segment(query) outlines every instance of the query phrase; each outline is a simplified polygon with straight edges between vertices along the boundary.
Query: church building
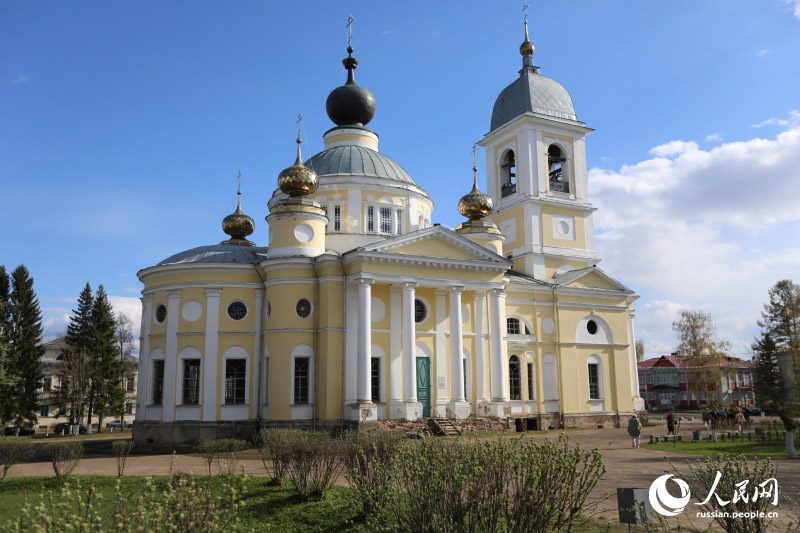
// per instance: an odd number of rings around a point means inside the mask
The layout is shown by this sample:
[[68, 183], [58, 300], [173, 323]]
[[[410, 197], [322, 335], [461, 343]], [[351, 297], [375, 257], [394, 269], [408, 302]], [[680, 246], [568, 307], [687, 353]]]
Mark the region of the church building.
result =
[[434, 204], [427, 191], [395, 161], [379, 151], [379, 136], [367, 127], [377, 109], [373, 93], [355, 83], [356, 60], [351, 45], [344, 61], [348, 81], [331, 92], [325, 106], [334, 126], [324, 134], [324, 150], [303, 161], [299, 136], [295, 163], [281, 172], [268, 206], [269, 243], [250, 242], [256, 223], [239, 208], [221, 221], [227, 240], [177, 253], [137, 273], [144, 286], [139, 370], [134, 437], [138, 443], [185, 443], [231, 435], [249, 437], [261, 427], [274, 426], [326, 429], [373, 426], [385, 419], [413, 421], [432, 416], [458, 419], [521, 416], [532, 418], [538, 428], [623, 427], [634, 412], [642, 410], [634, 347], [633, 292], [598, 268], [593, 235], [593, 208], [588, 197], [585, 141], [591, 130], [578, 120], [570, 95], [560, 83], [542, 75], [534, 60], [526, 23], [520, 75], [499, 94], [492, 111], [490, 130], [477, 144], [485, 150], [487, 193], [479, 191], [475, 167], [473, 188], [457, 204], [465, 220], [453, 230], [432, 222]]

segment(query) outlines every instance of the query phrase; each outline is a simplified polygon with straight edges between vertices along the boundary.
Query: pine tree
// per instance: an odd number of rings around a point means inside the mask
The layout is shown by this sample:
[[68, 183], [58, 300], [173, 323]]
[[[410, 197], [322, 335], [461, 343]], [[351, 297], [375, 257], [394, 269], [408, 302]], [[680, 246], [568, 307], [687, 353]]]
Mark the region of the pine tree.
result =
[[762, 329], [769, 332], [778, 348], [793, 352], [800, 352], [800, 286], [790, 280], [780, 280], [769, 291], [769, 302], [765, 304], [762, 313], [762, 320], [758, 322]]
[[121, 412], [124, 406], [125, 392], [122, 386], [122, 378], [124, 367], [119, 355], [119, 350], [116, 335], [116, 318], [102, 285], [96, 291], [92, 313], [93, 345], [93, 364], [91, 371], [94, 395], [94, 407], [97, 413], [100, 429], [104, 417]]
[[88, 401], [89, 387], [89, 359], [92, 347], [93, 335], [91, 318], [93, 303], [94, 302], [90, 286], [88, 282], [79, 295], [77, 309], [74, 310], [67, 328], [66, 341], [68, 349], [62, 356], [61, 363], [58, 370], [59, 384], [57, 392], [57, 403], [59, 407], [60, 414], [66, 414], [72, 424], [79, 424], [85, 412]]
[[36, 295], [33, 289], [33, 280], [27, 268], [20, 264], [13, 272], [11, 277], [10, 312], [10, 325], [12, 330], [9, 336], [9, 350], [12, 372], [18, 379], [10, 395], [11, 407], [10, 405], [11, 419], [19, 426], [25, 421], [37, 422], [38, 396], [37, 390], [41, 385], [42, 374], [40, 357], [45, 353], [41, 343], [43, 330], [41, 313]]
[[0, 379], [0, 423], [4, 424], [11, 418], [10, 409], [10, 390], [13, 373], [11, 369], [11, 365], [9, 349], [10, 319], [10, 281], [4, 265], [0, 265], [0, 375], [2, 379]]
[[794, 378], [791, 374], [782, 374], [779, 361], [780, 350], [769, 332], [764, 331], [753, 345], [755, 369], [755, 391], [757, 401], [765, 411], [780, 418], [787, 432], [786, 443], [788, 454], [791, 459], [798, 459], [794, 446], [795, 424], [792, 418], [799, 414], [796, 402], [794, 400], [795, 395]]

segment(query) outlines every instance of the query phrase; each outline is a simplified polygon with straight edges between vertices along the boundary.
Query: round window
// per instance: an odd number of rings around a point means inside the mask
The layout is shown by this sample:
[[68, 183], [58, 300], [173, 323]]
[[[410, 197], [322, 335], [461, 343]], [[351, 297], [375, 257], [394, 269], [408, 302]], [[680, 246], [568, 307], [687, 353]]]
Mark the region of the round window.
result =
[[415, 323], [420, 323], [424, 322], [427, 317], [427, 308], [424, 302], [419, 299], [415, 299], [414, 305], [414, 309]]
[[597, 333], [598, 329], [597, 323], [593, 320], [589, 320], [586, 326], [587, 330], [590, 335], [594, 335]]
[[234, 301], [228, 306], [227, 311], [229, 317], [234, 320], [241, 320], [245, 318], [247, 314], [247, 309], [246, 305], [242, 302], [238, 301]]
[[310, 316], [311, 312], [311, 304], [309, 300], [305, 299], [302, 299], [297, 302], [296, 307], [296, 311], [297, 315], [303, 318]]
[[155, 311], [155, 318], [156, 322], [161, 323], [166, 319], [167, 313], [167, 309], [165, 305], [161, 304], [159, 305], [158, 305]]

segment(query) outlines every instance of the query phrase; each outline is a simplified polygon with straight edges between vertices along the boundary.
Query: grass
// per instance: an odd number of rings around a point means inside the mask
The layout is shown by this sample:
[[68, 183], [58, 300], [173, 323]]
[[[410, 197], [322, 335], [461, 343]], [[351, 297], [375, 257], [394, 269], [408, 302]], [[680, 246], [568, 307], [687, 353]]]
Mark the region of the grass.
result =
[[[333, 487], [322, 501], [300, 502], [291, 490], [270, 485], [269, 478], [251, 478], [246, 480], [246, 490], [243, 500], [244, 506], [239, 514], [242, 531], [274, 532], [289, 533], [310, 531], [332, 533], [336, 532], [359, 533], [369, 531], [361, 516], [355, 511], [351, 501], [351, 490], [343, 487]], [[110, 513], [115, 497], [116, 477], [104, 476], [71, 476], [65, 481], [49, 478], [11, 478], [0, 483], [0, 526], [17, 517], [26, 497], [33, 503], [38, 502], [41, 492], [57, 492], [64, 482], [68, 482], [72, 488], [79, 481], [84, 492], [92, 483], [102, 496], [103, 510]], [[574, 530], [589, 533], [623, 532], [628, 530], [627, 526], [614, 522], [582, 517], [573, 526]], [[120, 479], [123, 493], [132, 494], [144, 488], [147, 478], [142, 476], [127, 476]], [[223, 480], [223, 476], [199, 477], [202, 482], [207, 482], [213, 487], [219, 487]], [[161, 476], [152, 478], [157, 485], [166, 485], [168, 477]], [[634, 526], [633, 531], [644, 532], [644, 528]]]
[[647, 443], [642, 443], [642, 447], [667, 452], [685, 454], [708, 456], [743, 455], [749, 458], [789, 459], [785, 445], [782, 440], [770, 442], [763, 442], [756, 440], [750, 442], [741, 440], [712, 442], [707, 440], [697, 441], [686, 440], [675, 443], [671, 442]]

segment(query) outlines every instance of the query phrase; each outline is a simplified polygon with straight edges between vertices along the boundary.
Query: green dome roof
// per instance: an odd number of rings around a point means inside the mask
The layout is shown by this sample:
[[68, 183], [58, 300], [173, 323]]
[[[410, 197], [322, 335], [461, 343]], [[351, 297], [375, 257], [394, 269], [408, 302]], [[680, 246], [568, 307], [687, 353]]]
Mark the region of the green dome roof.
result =
[[397, 163], [387, 156], [366, 147], [354, 145], [343, 145], [327, 149], [313, 156], [304, 165], [311, 168], [321, 177], [328, 175], [345, 175], [374, 177], [393, 180], [416, 185], [410, 175]]
[[169, 257], [158, 263], [158, 265], [206, 263], [231, 263], [254, 264], [266, 259], [267, 247], [257, 247], [243, 246], [232, 244], [218, 244], [214, 245], [202, 246], [181, 252]]
[[563, 86], [556, 81], [541, 75], [535, 70], [530, 68], [521, 70], [520, 77], [502, 91], [495, 102], [492, 114], [490, 131], [494, 130], [526, 112], [532, 112], [568, 120], [577, 121], [576, 115], [571, 96]]

